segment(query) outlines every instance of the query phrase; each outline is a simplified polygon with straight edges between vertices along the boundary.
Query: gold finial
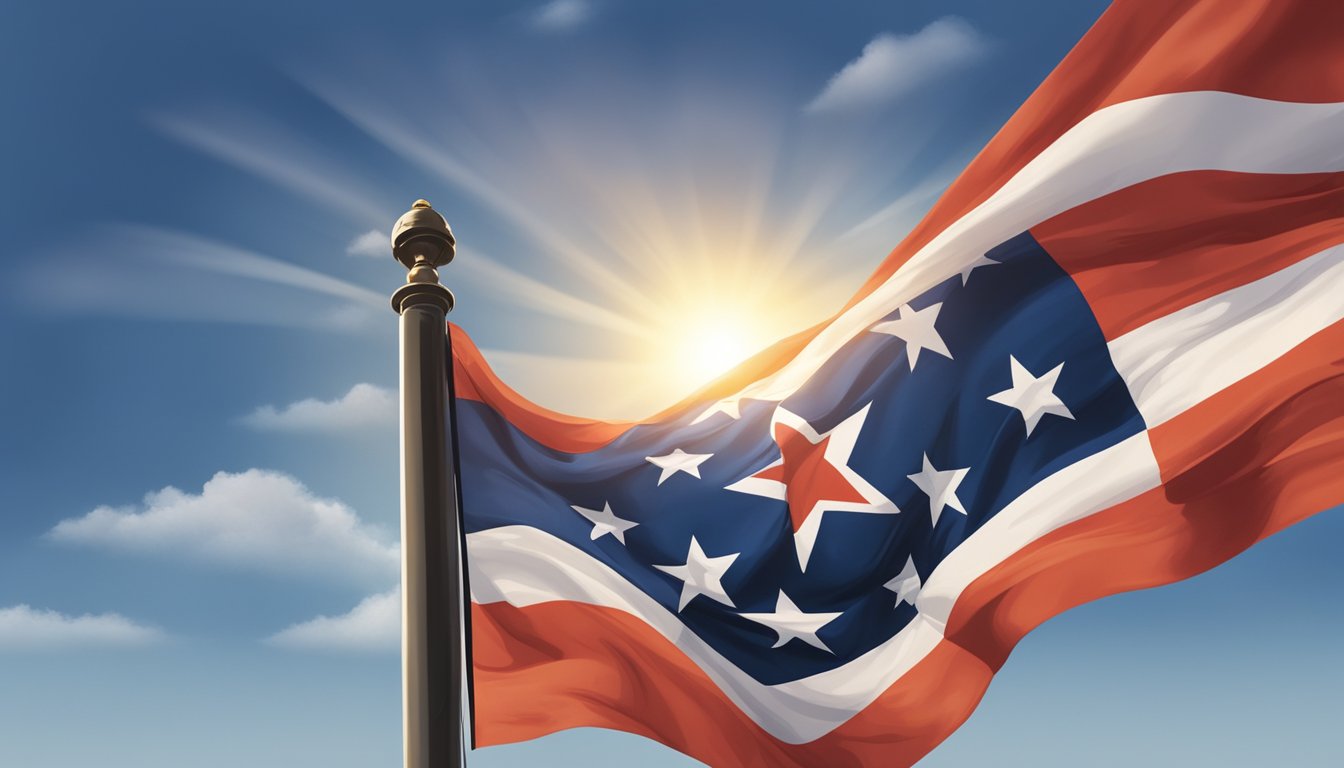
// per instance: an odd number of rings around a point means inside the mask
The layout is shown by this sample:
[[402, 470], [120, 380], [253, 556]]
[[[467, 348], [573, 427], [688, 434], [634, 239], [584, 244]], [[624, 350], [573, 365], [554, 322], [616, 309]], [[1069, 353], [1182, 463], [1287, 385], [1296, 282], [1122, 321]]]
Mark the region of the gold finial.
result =
[[[433, 269], [451, 262], [455, 253], [455, 239], [447, 223], [439, 212], [435, 211], [426, 200], [420, 199], [415, 202], [410, 210], [399, 218], [393, 228], [390, 239], [393, 255], [409, 270], [422, 263]], [[412, 278], [413, 282], [429, 281], [433, 273], [433, 271], [417, 273], [420, 279]]]

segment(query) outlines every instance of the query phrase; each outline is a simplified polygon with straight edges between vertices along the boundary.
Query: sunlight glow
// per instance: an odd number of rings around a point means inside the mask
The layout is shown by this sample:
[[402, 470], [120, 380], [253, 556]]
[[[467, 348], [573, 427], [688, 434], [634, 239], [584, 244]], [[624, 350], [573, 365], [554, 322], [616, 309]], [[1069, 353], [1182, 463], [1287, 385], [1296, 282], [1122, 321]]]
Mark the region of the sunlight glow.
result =
[[[685, 399], [772, 344], [822, 321], [843, 305], [946, 181], [942, 176], [906, 178], [938, 131], [933, 121], [805, 121], [790, 129], [801, 106], [761, 85], [775, 73], [747, 70], [730, 78], [689, 70], [670, 73], [653, 103], [646, 96], [658, 73], [614, 71], [601, 59], [570, 61], [564, 79], [538, 78], [488, 50], [468, 46], [442, 62], [432, 87], [444, 98], [424, 100], [425, 82], [406, 82], [404, 61], [369, 62], [354, 72], [342, 61], [292, 72], [295, 80], [370, 140], [436, 180], [428, 192], [461, 231], [458, 258], [442, 277], [462, 298], [463, 312], [453, 317], [472, 333], [484, 328], [496, 345], [487, 359], [510, 386], [540, 405], [576, 415], [623, 420], [648, 417]], [[342, 152], [312, 141], [293, 168], [269, 162], [304, 137], [286, 122], [261, 123], [227, 142], [200, 117], [178, 114], [158, 121], [164, 132], [206, 153], [349, 214], [368, 219], [368, 201], [386, 199], [356, 171], [335, 161]], [[340, 197], [318, 182], [349, 179]], [[402, 118], [406, 102], [419, 105], [415, 121]]]
[[676, 352], [668, 362], [682, 368], [681, 380], [688, 389], [707, 384], [759, 350], [756, 337], [760, 335], [760, 329], [754, 329], [740, 317], [707, 315], [695, 318], [674, 345]]

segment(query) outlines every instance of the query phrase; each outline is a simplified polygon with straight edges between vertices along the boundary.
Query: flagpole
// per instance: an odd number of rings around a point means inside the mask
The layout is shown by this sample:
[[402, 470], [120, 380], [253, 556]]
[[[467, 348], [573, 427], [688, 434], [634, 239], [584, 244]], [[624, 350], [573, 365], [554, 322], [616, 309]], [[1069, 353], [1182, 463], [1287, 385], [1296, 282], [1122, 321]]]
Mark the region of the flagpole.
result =
[[392, 307], [400, 316], [402, 475], [401, 491], [402, 581], [403, 748], [405, 768], [462, 768], [464, 755], [462, 738], [463, 648], [463, 604], [457, 481], [449, 421], [446, 318], [454, 303], [452, 292], [440, 284], [436, 268], [452, 261], [456, 242], [445, 219], [422, 199], [397, 221], [392, 232], [393, 255], [409, 270], [406, 283], [392, 295]]

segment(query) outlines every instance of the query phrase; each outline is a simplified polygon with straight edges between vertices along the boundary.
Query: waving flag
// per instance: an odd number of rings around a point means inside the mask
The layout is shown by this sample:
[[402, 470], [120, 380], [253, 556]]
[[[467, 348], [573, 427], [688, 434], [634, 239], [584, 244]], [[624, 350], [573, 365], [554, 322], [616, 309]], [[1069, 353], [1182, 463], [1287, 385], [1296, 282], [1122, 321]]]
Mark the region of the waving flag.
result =
[[495, 379], [463, 333], [452, 332], [473, 625], [476, 729], [479, 745], [516, 741], [579, 725], [641, 733], [715, 766], [907, 765], [922, 757], [967, 718], [1016, 641], [1041, 622], [1084, 601], [1199, 574], [1294, 521], [1344, 501], [1344, 58], [1344, 3], [1231, 0], [1224, 2], [1120, 2], [1110, 9], [843, 309], [826, 322], [755, 357], [720, 385], [641, 424], [612, 424], [560, 416], [528, 403]]

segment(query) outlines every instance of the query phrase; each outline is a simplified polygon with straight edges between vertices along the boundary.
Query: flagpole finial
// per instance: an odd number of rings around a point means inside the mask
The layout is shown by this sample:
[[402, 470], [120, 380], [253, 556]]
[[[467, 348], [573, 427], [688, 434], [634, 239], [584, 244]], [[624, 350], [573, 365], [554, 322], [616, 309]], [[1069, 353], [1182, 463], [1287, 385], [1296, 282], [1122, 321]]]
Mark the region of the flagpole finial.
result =
[[[437, 268], [451, 262], [455, 255], [455, 238], [446, 220], [425, 199], [417, 199], [407, 212], [398, 219], [391, 232], [392, 255], [408, 270], [407, 285], [393, 295], [393, 307], [399, 314], [408, 298], [415, 296], [419, 300], [427, 299], [445, 305], [445, 311], [451, 310], [453, 303], [452, 293], [440, 286]], [[414, 286], [421, 286], [424, 290], [408, 290]]]
[[452, 261], [455, 254], [455, 238], [446, 220], [424, 198], [415, 201], [411, 209], [398, 219], [392, 230], [391, 241], [393, 254], [410, 272], [407, 282], [437, 282], [436, 268]]

